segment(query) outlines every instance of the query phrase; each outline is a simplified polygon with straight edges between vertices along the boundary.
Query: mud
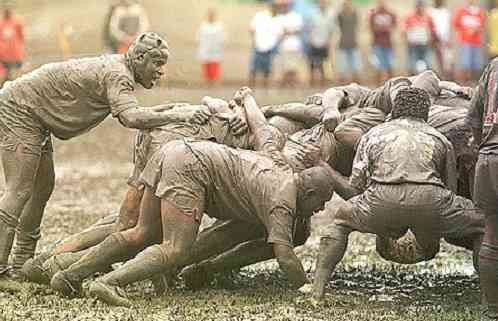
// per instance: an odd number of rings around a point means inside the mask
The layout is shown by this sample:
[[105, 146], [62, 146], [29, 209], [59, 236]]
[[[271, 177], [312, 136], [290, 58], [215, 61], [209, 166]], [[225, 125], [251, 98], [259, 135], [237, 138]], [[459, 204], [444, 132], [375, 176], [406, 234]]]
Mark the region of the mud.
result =
[[[25, 284], [26, 290], [15, 294], [0, 292], [0, 321], [105, 320], [145, 320], [149, 321], [190, 320], [236, 321], [249, 320], [397, 320], [480, 320], [478, 283], [473, 271], [470, 253], [445, 244], [435, 260], [411, 266], [404, 266], [383, 261], [375, 251], [375, 240], [373, 236], [352, 234], [349, 249], [327, 289], [327, 294], [323, 303], [316, 304], [297, 292], [292, 291], [275, 261], [257, 264], [230, 275], [217, 276], [209, 289], [195, 292], [185, 289], [181, 284], [161, 298], [153, 297], [153, 289], [150, 283], [140, 283], [128, 288], [135, 307], [129, 309], [110, 307], [92, 298], [63, 299], [45, 286]], [[126, 190], [126, 180], [132, 167], [131, 148], [135, 132], [123, 128], [116, 122], [110, 119], [90, 133], [67, 142], [55, 141], [56, 183], [54, 194], [48, 204], [42, 226], [42, 236], [37, 251], [45, 250], [49, 244], [85, 228], [99, 219], [116, 211]], [[330, 218], [320, 214], [313, 218], [312, 235], [306, 245], [296, 250], [311, 278], [320, 234], [327, 230]], [[155, 92], [152, 98], [139, 97], [144, 104], [153, 105], [168, 100], [198, 102], [206, 91], [167, 90]], [[273, 92], [256, 92], [259, 104], [271, 104], [283, 101], [298, 101], [312, 92], [284, 92], [279, 96]], [[232, 89], [213, 91], [210, 95], [228, 98], [233, 93]], [[327, 206], [337, 205], [340, 200], [336, 199]]]

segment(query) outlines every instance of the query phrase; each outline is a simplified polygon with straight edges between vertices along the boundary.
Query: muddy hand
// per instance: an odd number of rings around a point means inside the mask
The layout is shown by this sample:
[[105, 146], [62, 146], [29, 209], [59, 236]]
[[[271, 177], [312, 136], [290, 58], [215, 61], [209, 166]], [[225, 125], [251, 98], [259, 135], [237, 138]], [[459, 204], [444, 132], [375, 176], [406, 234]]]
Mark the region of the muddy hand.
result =
[[253, 94], [252, 90], [248, 87], [243, 87], [241, 88], [235, 92], [233, 99], [235, 100], [235, 102], [241, 106], [243, 106], [245, 98]]
[[201, 125], [205, 124], [210, 118], [211, 117], [211, 113], [209, 111], [201, 110], [196, 110], [189, 120], [189, 122], [194, 124]]
[[248, 131], [248, 126], [244, 119], [238, 115], [233, 115], [229, 120], [229, 125], [233, 134], [236, 136], [242, 135]]
[[321, 94], [315, 94], [305, 98], [304, 104], [307, 105], [322, 105], [323, 103], [323, 95]]

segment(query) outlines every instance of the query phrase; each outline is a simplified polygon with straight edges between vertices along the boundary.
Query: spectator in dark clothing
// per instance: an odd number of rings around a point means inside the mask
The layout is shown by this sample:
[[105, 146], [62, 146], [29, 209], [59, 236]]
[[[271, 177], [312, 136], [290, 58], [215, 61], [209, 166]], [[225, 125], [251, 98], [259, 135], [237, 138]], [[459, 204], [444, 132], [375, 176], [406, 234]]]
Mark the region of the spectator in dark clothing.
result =
[[391, 35], [397, 24], [397, 16], [387, 8], [384, 0], [378, 0], [377, 7], [371, 10], [369, 17], [369, 22], [373, 40], [372, 48], [373, 54], [373, 62], [374, 66], [377, 70], [377, 79], [379, 83], [382, 83], [392, 76], [394, 64], [394, 56]]
[[337, 55], [336, 67], [339, 73], [339, 82], [342, 84], [353, 82], [358, 82], [359, 78], [358, 75], [361, 69], [362, 64], [357, 42], [357, 33], [360, 19], [358, 13], [351, 0], [345, 0], [342, 10], [337, 16], [337, 22], [340, 32], [340, 37]]

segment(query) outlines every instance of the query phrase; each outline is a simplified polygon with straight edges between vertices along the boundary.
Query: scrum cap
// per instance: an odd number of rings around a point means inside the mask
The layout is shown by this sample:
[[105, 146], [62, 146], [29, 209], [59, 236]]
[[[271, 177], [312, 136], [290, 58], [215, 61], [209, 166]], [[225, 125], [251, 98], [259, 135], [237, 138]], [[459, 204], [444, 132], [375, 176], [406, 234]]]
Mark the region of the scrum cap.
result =
[[157, 34], [153, 32], [146, 32], [139, 35], [136, 39], [131, 45], [126, 53], [127, 59], [134, 60], [138, 59], [141, 60], [146, 55], [150, 55], [155, 58], [161, 58], [167, 60], [169, 56], [169, 48], [167, 42], [163, 39]]

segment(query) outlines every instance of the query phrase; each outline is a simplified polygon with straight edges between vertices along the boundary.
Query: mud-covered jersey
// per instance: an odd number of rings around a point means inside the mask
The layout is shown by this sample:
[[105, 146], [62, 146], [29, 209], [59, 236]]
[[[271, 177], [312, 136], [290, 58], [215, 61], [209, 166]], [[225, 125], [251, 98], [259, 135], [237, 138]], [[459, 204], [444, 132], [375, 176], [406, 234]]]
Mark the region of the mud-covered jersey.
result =
[[471, 105], [467, 117], [467, 122], [471, 127], [482, 131], [482, 138], [480, 148], [480, 153], [489, 153], [498, 154], [498, 69], [498, 58], [496, 58], [489, 63], [480, 79], [476, 90], [471, 101]]
[[[429, 184], [444, 186], [448, 179], [449, 170], [447, 164], [455, 166], [453, 149], [446, 137], [423, 121], [401, 118], [384, 123], [372, 129], [361, 138], [353, 164], [353, 168], [350, 182], [356, 188], [364, 192], [371, 183], [392, 184], [412, 183], [419, 184]], [[455, 173], [457, 169], [453, 168], [450, 173]], [[454, 188], [454, 181], [451, 186]]]
[[141, 180], [155, 191], [155, 195], [170, 201], [186, 213], [190, 204], [194, 206], [201, 200], [203, 210], [209, 216], [223, 220], [239, 220], [254, 224], [263, 224], [267, 231], [269, 243], [278, 243], [292, 247], [295, 221], [297, 196], [297, 180], [292, 170], [283, 160], [280, 153], [270, 143], [265, 145], [263, 150], [258, 152], [235, 149], [228, 146], [206, 141], [196, 141], [186, 139], [170, 142], [157, 151], [149, 162], [141, 176]]
[[115, 117], [125, 110], [138, 107], [138, 102], [133, 94], [136, 86], [132, 72], [127, 66], [123, 55], [109, 55], [93, 58], [74, 59], [64, 62], [47, 64], [11, 82], [7, 82], [0, 92], [0, 102], [9, 108], [3, 108], [0, 116], [4, 119], [16, 117], [16, 113], [26, 113], [31, 115], [36, 119], [49, 131], [60, 139], [69, 139], [91, 130], [106, 118], [110, 114]]
[[[174, 140], [189, 138], [201, 140], [211, 141], [227, 145], [231, 147], [245, 149], [250, 149], [252, 146], [249, 133], [245, 133], [241, 135], [235, 136], [231, 131], [228, 121], [224, 118], [214, 114], [209, 121], [204, 124], [200, 125], [187, 122], [175, 122], [151, 129], [139, 130], [136, 136], [133, 156], [134, 168], [132, 173], [128, 180], [129, 185], [137, 187], [139, 183], [139, 178], [147, 163], [151, 159], [152, 155], [164, 145]], [[177, 107], [182, 109], [199, 108], [205, 108], [207, 112], [207, 106], [186, 106], [184, 107]]]

